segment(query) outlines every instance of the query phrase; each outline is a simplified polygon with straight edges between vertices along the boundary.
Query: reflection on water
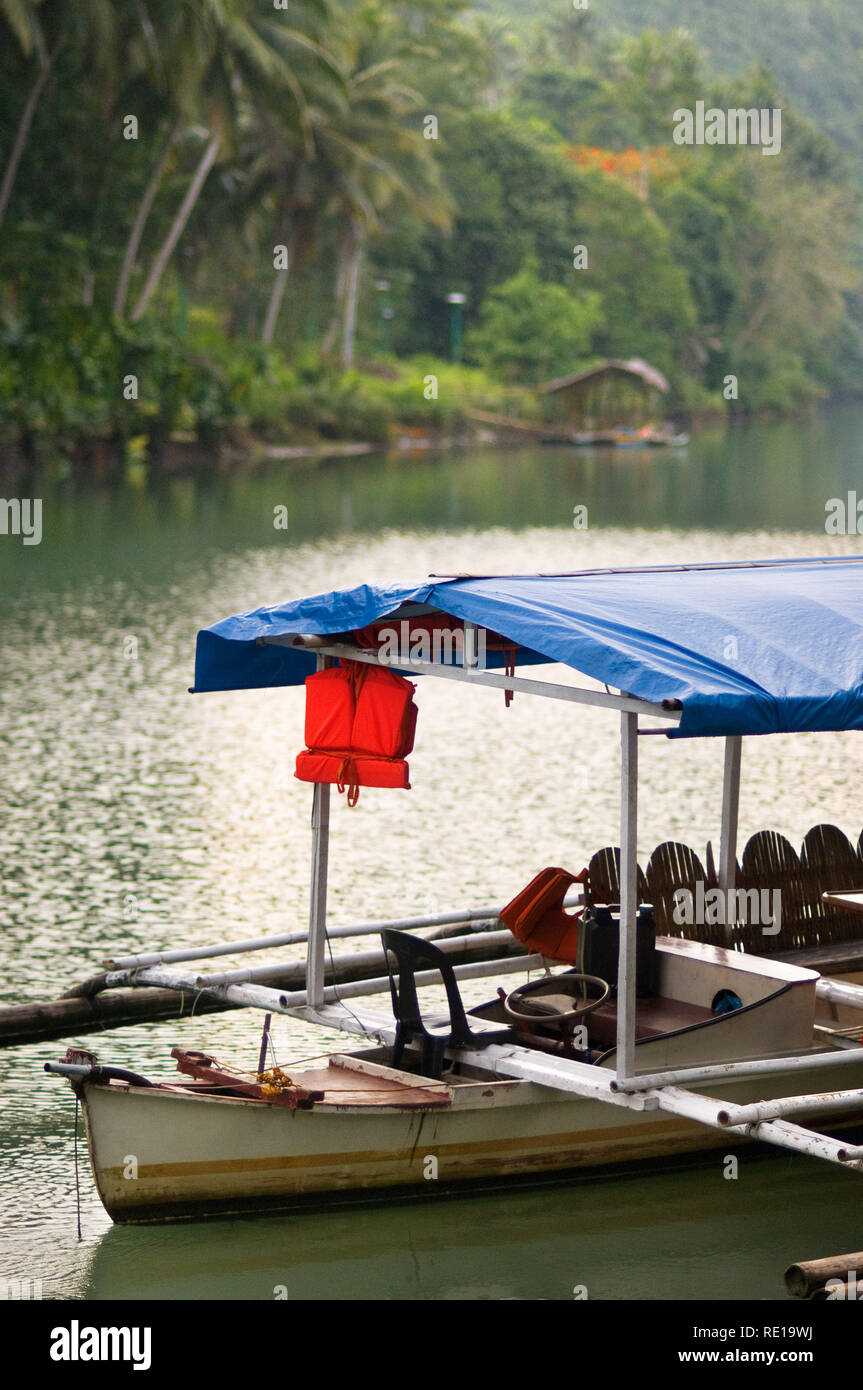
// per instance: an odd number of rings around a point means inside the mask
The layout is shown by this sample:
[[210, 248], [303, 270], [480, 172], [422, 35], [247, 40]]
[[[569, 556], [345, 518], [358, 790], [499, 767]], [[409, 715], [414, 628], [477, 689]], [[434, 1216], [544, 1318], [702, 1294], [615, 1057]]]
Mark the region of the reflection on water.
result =
[[[91, 1298], [127, 1297], [273, 1299], [276, 1286], [285, 1286], [291, 1300], [364, 1299], [458, 1300], [479, 1299], [572, 1299], [576, 1286], [586, 1286], [590, 1299], [664, 1298], [751, 1299], [782, 1297], [782, 1272], [805, 1251], [843, 1249], [848, 1237], [847, 1208], [855, 1175], [823, 1171], [816, 1163], [744, 1162], [738, 1184], [723, 1180], [718, 1159], [709, 1169], [594, 1184], [552, 1186], [506, 1194], [433, 1199], [407, 1204], [169, 1229], [112, 1228], [94, 1248], [81, 1274], [81, 1292]], [[790, 1208], [806, 1208], [797, 1229], [786, 1227]]]
[[[861, 412], [844, 412], [809, 423], [699, 436], [685, 453], [591, 453], [554, 449], [395, 460], [355, 459], [110, 491], [42, 479], [44, 541], [38, 548], [0, 537], [0, 738], [3, 754], [0, 998], [49, 998], [123, 951], [292, 930], [308, 912], [309, 792], [290, 775], [302, 738], [302, 692], [284, 691], [189, 697], [195, 630], [229, 613], [335, 586], [469, 570], [486, 572], [857, 551], [858, 539], [824, 537], [824, 502], [857, 486]], [[746, 1162], [739, 1185], [693, 1173], [404, 1206], [286, 1217], [261, 1220], [157, 1230], [110, 1230], [82, 1159], [84, 1246], [74, 1242], [73, 1107], [66, 1088], [40, 1071], [66, 1044], [47, 1044], [0, 1053], [3, 1247], [0, 1275], [46, 1279], [56, 1297], [271, 1297], [274, 1284], [288, 1284], [292, 1297], [565, 1298], [581, 1282], [597, 1297], [773, 1297], [785, 1263], [847, 1246], [848, 1176], [798, 1161]], [[335, 806], [331, 863], [331, 921], [343, 923], [507, 900], [545, 862], [581, 867], [594, 848], [617, 840], [618, 751], [615, 717], [551, 702], [513, 701], [429, 681], [419, 689], [420, 720], [409, 794], [365, 791], [357, 810]], [[832, 820], [856, 839], [863, 823], [852, 734], [748, 740], [744, 755], [741, 831], [773, 826], [797, 841], [816, 820]], [[683, 838], [700, 852], [718, 836], [722, 747], [643, 740], [642, 854], [663, 838]], [[115, 1031], [83, 1042], [105, 1059], [168, 1076], [174, 1041], [252, 1066], [261, 1020], [239, 1013]], [[281, 1055], [308, 1056], [341, 1041], [282, 1020], [277, 1035]], [[784, 1223], [792, 1183], [807, 1192], [799, 1243]], [[590, 529], [572, 529], [574, 505], [588, 505]], [[273, 529], [273, 507], [289, 506], [289, 532]], [[469, 1000], [486, 996], [488, 981], [465, 985]]]

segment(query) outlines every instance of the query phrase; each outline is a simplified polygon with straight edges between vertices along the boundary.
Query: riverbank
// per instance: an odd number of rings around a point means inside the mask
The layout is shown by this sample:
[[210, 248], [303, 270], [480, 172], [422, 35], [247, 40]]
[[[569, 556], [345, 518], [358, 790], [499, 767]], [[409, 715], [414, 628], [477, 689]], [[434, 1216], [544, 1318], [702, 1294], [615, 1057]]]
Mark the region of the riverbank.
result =
[[[23, 474], [47, 460], [60, 461], [73, 473], [98, 477], [122, 476], [131, 465], [169, 473], [256, 456], [300, 458], [378, 448], [411, 449], [518, 439], [534, 429], [540, 437], [552, 407], [535, 386], [502, 380], [485, 370], [429, 356], [373, 358], [345, 371], [310, 347], [299, 348], [290, 360], [278, 349], [228, 338], [210, 311], [191, 308], [182, 326], [149, 322], [133, 328], [83, 312], [13, 342], [0, 342], [0, 466]], [[693, 418], [726, 419], [728, 403], [685, 382], [673, 386], [664, 408], [687, 427]]]
[[[250, 461], [306, 462], [382, 451], [402, 455], [486, 445], [522, 446], [535, 442], [566, 442], [564, 425], [551, 419], [548, 400], [533, 386], [500, 381], [478, 368], [427, 357], [378, 359], [344, 372], [310, 352], [292, 364], [279, 351], [228, 341], [206, 315], [192, 312], [185, 334], [173, 337], [162, 330], [135, 334], [134, 351], [121, 333], [79, 340], [57, 371], [25, 350], [0, 361], [0, 467], [6, 488], [49, 465], [62, 475], [110, 481], [141, 472], [158, 476], [230, 469]], [[692, 382], [673, 386], [664, 409], [680, 431], [748, 421], [743, 403], [728, 404], [719, 394], [692, 390]]]
[[208, 312], [191, 310], [181, 333], [150, 323], [130, 332], [114, 320], [98, 323], [84, 313], [57, 328], [53, 351], [45, 351], [46, 332], [12, 343], [0, 343], [0, 458], [17, 471], [51, 459], [64, 459], [73, 471], [97, 475], [120, 474], [135, 463], [172, 472], [178, 466], [264, 451], [329, 452], [351, 446], [384, 447], [401, 438], [441, 439], [465, 433], [468, 417], [474, 410], [538, 420], [541, 405], [533, 388], [506, 384], [478, 369], [424, 356], [400, 361], [386, 357], [346, 371], [305, 348], [291, 362], [278, 350], [227, 338]]

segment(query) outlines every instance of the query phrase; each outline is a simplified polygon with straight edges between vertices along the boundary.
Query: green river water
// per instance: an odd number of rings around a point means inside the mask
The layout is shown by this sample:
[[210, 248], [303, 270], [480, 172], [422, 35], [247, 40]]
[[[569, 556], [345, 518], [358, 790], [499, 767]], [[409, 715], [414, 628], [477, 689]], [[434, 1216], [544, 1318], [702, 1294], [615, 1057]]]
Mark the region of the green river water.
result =
[[[291, 778], [304, 720], [300, 690], [189, 697], [196, 630], [231, 613], [360, 581], [417, 580], [429, 573], [523, 571], [861, 551], [860, 538], [825, 536], [826, 502], [863, 485], [863, 409], [847, 407], [805, 422], [703, 432], [683, 451], [595, 452], [538, 448], [252, 466], [210, 476], [104, 487], [48, 475], [26, 489], [43, 500], [43, 538], [37, 547], [0, 535], [0, 748], [0, 998], [7, 1002], [50, 998], [124, 951], [252, 936], [301, 926], [308, 911], [309, 790]], [[268, 1300], [283, 1285], [292, 1299], [563, 1300], [585, 1285], [591, 1299], [769, 1299], [783, 1297], [782, 1272], [790, 1262], [863, 1246], [860, 1176], [787, 1155], [742, 1157], [737, 1181], [725, 1180], [719, 1159], [702, 1168], [388, 1205], [150, 1228], [113, 1228], [94, 1193], [85, 1154], [80, 1161], [82, 1240], [77, 1241], [72, 1096], [41, 1067], [64, 1052], [66, 1041], [0, 1051], [0, 1279], [41, 1280], [44, 1298]], [[517, 698], [508, 711], [499, 697], [432, 682], [423, 688], [410, 794], [366, 794], [355, 811], [334, 807], [329, 920], [336, 924], [505, 901], [545, 863], [581, 867], [596, 848], [617, 841], [618, 722], [605, 712]], [[853, 734], [750, 739], [744, 749], [741, 835], [769, 825], [797, 842], [813, 823], [832, 820], [855, 841], [863, 824], [859, 748]], [[665, 838], [718, 843], [722, 747], [642, 740], [641, 855]], [[168, 1077], [172, 1044], [203, 1048], [246, 1069], [254, 1065], [261, 1015], [238, 1012], [81, 1038], [103, 1060]], [[281, 1019], [274, 1030], [280, 1061], [343, 1047], [342, 1039]], [[573, 528], [573, 507], [588, 507], [589, 529]], [[491, 992], [487, 981], [464, 988], [472, 1002]], [[288, 507], [288, 530], [272, 525], [278, 507]]]

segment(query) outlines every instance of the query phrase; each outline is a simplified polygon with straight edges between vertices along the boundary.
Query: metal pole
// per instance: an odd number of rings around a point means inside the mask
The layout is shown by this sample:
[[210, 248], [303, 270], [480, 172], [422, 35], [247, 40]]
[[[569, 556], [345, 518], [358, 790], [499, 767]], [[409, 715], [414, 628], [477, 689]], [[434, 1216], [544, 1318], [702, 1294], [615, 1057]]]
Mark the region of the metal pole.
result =
[[[308, 999], [316, 1008], [324, 1000], [324, 969], [325, 961], [328, 853], [329, 845], [330, 787], [329, 783], [315, 783], [313, 796], [312, 823], [313, 838], [309, 928], [307, 955], [306, 984]], [[332, 666], [332, 658], [317, 654], [317, 670]]]
[[[841, 1141], [780, 1119], [727, 1128], [729, 1134], [738, 1134], [846, 1166], [859, 1166], [859, 1150], [841, 1145]], [[724, 1128], [719, 1118], [723, 1112], [716, 1100], [674, 1087], [666, 1087], [658, 1090], [657, 1095], [660, 1110], [717, 1128]]]
[[[265, 1012], [282, 1013], [301, 1007], [318, 1008], [324, 1003], [387, 993], [389, 989], [389, 976], [328, 986], [321, 992], [323, 997], [318, 1005], [312, 1003], [309, 990], [280, 990], [250, 983], [217, 985], [203, 976], [200, 981], [193, 974], [162, 967], [149, 967], [140, 971], [119, 974], [116, 983], [141, 986], [155, 985], [184, 992], [213, 994], [232, 1003], [260, 1009]], [[456, 979], [477, 979], [543, 970], [561, 964], [537, 954], [530, 954], [452, 966]], [[416, 980], [419, 985], [440, 983], [440, 973], [437, 969], [417, 972]]]
[[733, 1080], [739, 1077], [764, 1077], [790, 1072], [796, 1073], [815, 1068], [834, 1068], [850, 1065], [863, 1066], [863, 1048], [857, 1046], [852, 1049], [819, 1053], [810, 1052], [777, 1058], [756, 1059], [704, 1065], [642, 1074], [622, 1082], [619, 1075], [611, 1081], [612, 1090], [619, 1087], [628, 1091], [683, 1085], [688, 1086], [714, 1081]]
[[[728, 892], [734, 889], [736, 880], [736, 857], [739, 805], [742, 742], [741, 735], [729, 735], [725, 741], [725, 751], [719, 881], [719, 886], [725, 896], [725, 903], [729, 903]], [[733, 923], [725, 921], [725, 947], [733, 946]]]
[[727, 1103], [718, 1115], [719, 1123], [724, 1126], [737, 1126], [771, 1120], [795, 1114], [810, 1114], [863, 1110], [863, 1089], [859, 1089], [831, 1092], [818, 1092], [806, 1095], [789, 1096], [745, 1105]]
[[[683, 713], [679, 707], [669, 707], [632, 697], [615, 696], [601, 691], [590, 691], [577, 687], [496, 675], [493, 671], [482, 670], [466, 671], [461, 667], [399, 656], [382, 659], [379, 654], [325, 639], [324, 651], [327, 655], [372, 665], [510, 691], [618, 710], [624, 709], [664, 719], [672, 726], [681, 722]], [[295, 635], [262, 639], [264, 644], [316, 650], [305, 641]]]
[[[525, 974], [531, 970], [538, 970], [559, 963], [537, 956], [506, 958], [499, 960], [452, 966], [456, 980], [471, 980], [517, 973]], [[389, 989], [389, 976], [376, 979], [360, 981], [326, 987], [323, 1001], [337, 1003], [346, 998], [358, 998], [386, 993]], [[415, 972], [414, 981], [419, 986], [440, 984], [441, 976], [438, 970], [431, 969]], [[289, 1006], [314, 1005], [300, 993], [285, 995]], [[482, 1026], [478, 1020], [476, 1026]]]
[[[168, 964], [251, 952], [289, 945], [307, 943], [309, 934], [306, 929], [295, 932], [223, 943], [208, 947], [146, 953], [134, 956], [114, 958], [106, 963], [106, 968], [112, 971], [127, 970], [158, 964]], [[502, 905], [415, 917], [360, 923], [339, 927], [328, 927], [329, 939], [358, 937], [378, 934], [385, 928], [408, 930], [460, 924], [468, 925], [472, 931], [480, 931], [498, 922]], [[564, 898], [564, 906], [574, 906], [584, 901], [581, 892], [571, 892]]]
[[822, 978], [816, 982], [816, 996], [832, 1003], [839, 1004], [852, 1008], [863, 1009], [863, 988], [858, 984], [844, 983], [836, 979]]
[[620, 931], [618, 971], [616, 1076], [622, 1081], [635, 1074], [636, 946], [636, 931], [638, 904], [637, 885], [637, 789], [638, 767], [638, 715], [624, 711], [621, 715], [621, 823], [620, 878]]

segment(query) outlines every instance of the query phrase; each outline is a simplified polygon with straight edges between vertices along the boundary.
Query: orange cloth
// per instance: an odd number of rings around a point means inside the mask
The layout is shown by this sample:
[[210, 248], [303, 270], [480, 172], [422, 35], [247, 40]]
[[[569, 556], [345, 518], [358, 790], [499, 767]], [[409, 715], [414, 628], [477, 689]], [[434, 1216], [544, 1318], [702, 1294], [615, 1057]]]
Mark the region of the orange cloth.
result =
[[571, 964], [577, 964], [581, 910], [571, 914], [563, 910], [563, 900], [570, 887], [576, 882], [587, 883], [587, 871], [574, 875], [560, 868], [550, 867], [542, 870], [500, 913], [500, 919], [516, 937], [535, 951], [552, 959]]

